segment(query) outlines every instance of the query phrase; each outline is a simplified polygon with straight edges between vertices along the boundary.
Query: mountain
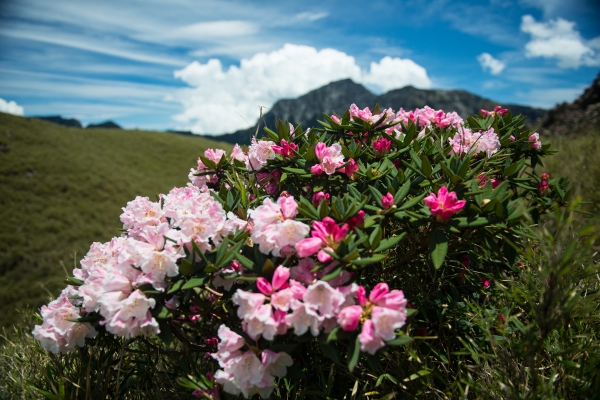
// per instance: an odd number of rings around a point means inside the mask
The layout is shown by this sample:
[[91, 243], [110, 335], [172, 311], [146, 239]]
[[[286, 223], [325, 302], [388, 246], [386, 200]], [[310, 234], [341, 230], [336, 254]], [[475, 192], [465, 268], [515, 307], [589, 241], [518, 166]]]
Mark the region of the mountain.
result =
[[600, 133], [600, 74], [599, 74], [592, 83], [577, 100], [571, 103], [563, 103], [550, 110], [543, 120], [539, 131], [542, 135], [555, 136], [568, 136], [593, 133], [594, 134]]
[[82, 124], [76, 119], [70, 118], [72, 119], [66, 119], [59, 115], [54, 115], [56, 116], [38, 116], [28, 117], [31, 118], [35, 118], [61, 125], [66, 126], [81, 128]]
[[90, 124], [85, 128], [88, 129], [94, 128], [111, 129], [122, 129], [122, 127], [112, 121], [105, 121], [105, 122], [97, 124]]
[[[383, 108], [392, 107], [395, 111], [402, 107], [406, 110], [421, 108], [427, 105], [435, 109], [442, 109], [446, 111], [455, 111], [463, 117], [479, 113], [480, 108], [490, 110], [500, 103], [483, 98], [463, 90], [429, 90], [419, 89], [409, 86], [399, 89], [393, 90], [381, 95], [375, 95], [361, 85], [354, 82], [350, 79], [345, 79], [321, 87], [295, 99], [285, 99], [277, 101], [274, 105], [262, 118], [260, 134], [263, 126], [273, 128], [279, 120], [287, 120], [295, 125], [301, 123], [303, 127], [320, 126], [316, 120], [323, 120], [322, 113], [342, 115], [353, 102], [361, 109], [367, 107], [373, 108], [376, 103]], [[212, 138], [230, 143], [249, 144], [252, 136], [256, 131], [256, 126], [227, 134], [222, 135]], [[546, 110], [517, 105], [503, 104], [503, 107], [508, 107], [515, 114], [525, 114], [531, 122], [540, 118], [546, 114]]]

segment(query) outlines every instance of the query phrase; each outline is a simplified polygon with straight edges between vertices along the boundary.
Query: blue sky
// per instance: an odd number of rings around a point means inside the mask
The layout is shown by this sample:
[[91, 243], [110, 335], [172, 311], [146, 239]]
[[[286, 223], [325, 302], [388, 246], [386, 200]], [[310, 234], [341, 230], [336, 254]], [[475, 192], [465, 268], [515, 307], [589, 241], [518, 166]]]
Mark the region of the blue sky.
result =
[[28, 116], [59, 114], [81, 120], [85, 124], [112, 119], [124, 127], [156, 130], [183, 129], [210, 134], [225, 133], [253, 125], [259, 116], [259, 106], [269, 107], [278, 99], [296, 97], [331, 81], [349, 77], [378, 93], [410, 84], [421, 88], [464, 89], [504, 104], [513, 103], [548, 108], [559, 102], [574, 100], [600, 71], [600, 8], [595, 1], [570, 0], [410, 1], [230, 1], [226, 0], [116, 1], [90, 2], [55, 0], [6, 0], [0, 3], [0, 110]]

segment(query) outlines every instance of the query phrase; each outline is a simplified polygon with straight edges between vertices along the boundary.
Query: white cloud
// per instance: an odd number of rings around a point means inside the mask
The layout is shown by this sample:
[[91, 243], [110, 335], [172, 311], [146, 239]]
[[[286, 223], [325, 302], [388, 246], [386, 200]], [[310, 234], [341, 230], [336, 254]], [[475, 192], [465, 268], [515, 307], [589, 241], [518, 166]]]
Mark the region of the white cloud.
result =
[[303, 12], [298, 14], [295, 17], [295, 19], [303, 21], [310, 21], [310, 22], [325, 18], [329, 15], [325, 12], [315, 13], [317, 12]]
[[425, 69], [411, 60], [385, 57], [378, 63], [371, 63], [369, 71], [363, 70], [357, 65], [354, 57], [334, 49], [324, 49], [319, 51], [313, 47], [289, 44], [285, 44], [281, 49], [267, 53], [258, 53], [248, 59], [242, 59], [239, 67], [234, 65], [225, 70], [219, 59], [210, 59], [205, 65], [194, 61], [183, 69], [175, 72], [175, 77], [181, 79], [192, 87], [174, 93], [173, 99], [182, 103], [184, 111], [173, 118], [182, 125], [181, 129], [191, 129], [194, 133], [215, 134], [230, 132], [250, 126], [259, 118], [259, 106], [269, 107], [278, 99], [296, 97], [334, 81], [348, 78], [385, 91], [411, 84], [416, 87], [427, 88], [432, 85]]
[[581, 66], [596, 66], [600, 65], [600, 36], [591, 40], [585, 40], [575, 28], [575, 23], [559, 18], [545, 22], [536, 22], [534, 18], [530, 15], [522, 16], [521, 31], [531, 35], [531, 41], [526, 44], [526, 57], [531, 58], [535, 57], [552, 58], [557, 59], [559, 68], [577, 68]]
[[490, 53], [484, 52], [477, 57], [477, 59], [484, 71], [487, 70], [493, 75], [497, 75], [501, 73], [507, 65], [505, 63], [499, 60], [494, 58]]
[[24, 114], [24, 109], [23, 107], [18, 105], [15, 101], [7, 101], [1, 98], [0, 99], [0, 112], [2, 112], [16, 115], [23, 116]]

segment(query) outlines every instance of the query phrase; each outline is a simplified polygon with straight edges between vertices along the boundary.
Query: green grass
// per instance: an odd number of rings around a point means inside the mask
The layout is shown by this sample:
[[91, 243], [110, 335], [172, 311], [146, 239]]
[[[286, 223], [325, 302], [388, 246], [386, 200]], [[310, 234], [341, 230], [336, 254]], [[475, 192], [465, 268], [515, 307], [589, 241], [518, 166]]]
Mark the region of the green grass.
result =
[[104, 242], [118, 234], [117, 229], [121, 227], [119, 216], [127, 202], [139, 195], [156, 199], [155, 195], [186, 184], [188, 170], [196, 164], [197, 156], [208, 147], [231, 148], [229, 144], [167, 133], [134, 130], [84, 129], [66, 127], [42, 121], [0, 113], [0, 249], [0, 326], [13, 325], [19, 318], [15, 308], [38, 307], [47, 302], [49, 294], [56, 297], [64, 286], [64, 266], [69, 273], [87, 252], [92, 242]]
[[[551, 149], [559, 152], [550, 157], [547, 157], [544, 161], [544, 167], [540, 166], [535, 169], [537, 173], [547, 172], [554, 178], [563, 176], [567, 176], [583, 198], [583, 201], [592, 203], [585, 208], [597, 216], [600, 212], [600, 132], [597, 134], [590, 134], [572, 137], [560, 137], [548, 139], [552, 145]], [[543, 137], [542, 140], [547, 141]]]

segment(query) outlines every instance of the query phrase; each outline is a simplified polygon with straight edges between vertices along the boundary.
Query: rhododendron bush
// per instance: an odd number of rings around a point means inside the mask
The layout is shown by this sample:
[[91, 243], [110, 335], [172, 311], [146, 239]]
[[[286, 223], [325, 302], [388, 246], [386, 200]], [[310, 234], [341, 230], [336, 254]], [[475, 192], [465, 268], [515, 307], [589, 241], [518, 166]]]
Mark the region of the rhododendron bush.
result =
[[[477, 333], [467, 303], [485, 308], [504, 321], [504, 313], [495, 306], [499, 294], [494, 283], [512, 272], [521, 261], [527, 244], [525, 228], [553, 207], [567, 203], [567, 180], [535, 175], [530, 171], [550, 152], [537, 133], [524, 129], [524, 120], [499, 107], [464, 120], [455, 113], [425, 107], [410, 112], [352, 107], [344, 115], [325, 115], [321, 126], [309, 129], [282, 123], [246, 148], [235, 145], [232, 151], [206, 150], [189, 174], [190, 183], [152, 200], [139, 196], [122, 208], [123, 233], [106, 244], [94, 243], [59, 298], [40, 310], [44, 321], [32, 331], [44, 348], [56, 353], [71, 352], [87, 344], [98, 346], [120, 339], [122, 354], [150, 351], [165, 358], [180, 355], [179, 383], [194, 396], [215, 399], [226, 394], [267, 398], [293, 392], [316, 396], [328, 394], [335, 398], [371, 392], [388, 381], [405, 391], [412, 381], [435, 382], [437, 365], [423, 365], [414, 349], [425, 345], [442, 359], [468, 354], [474, 347], [467, 341]], [[385, 366], [398, 359], [417, 360], [409, 370], [388, 372]], [[324, 364], [330, 377], [313, 379]], [[324, 378], [323, 388], [314, 384]]]

